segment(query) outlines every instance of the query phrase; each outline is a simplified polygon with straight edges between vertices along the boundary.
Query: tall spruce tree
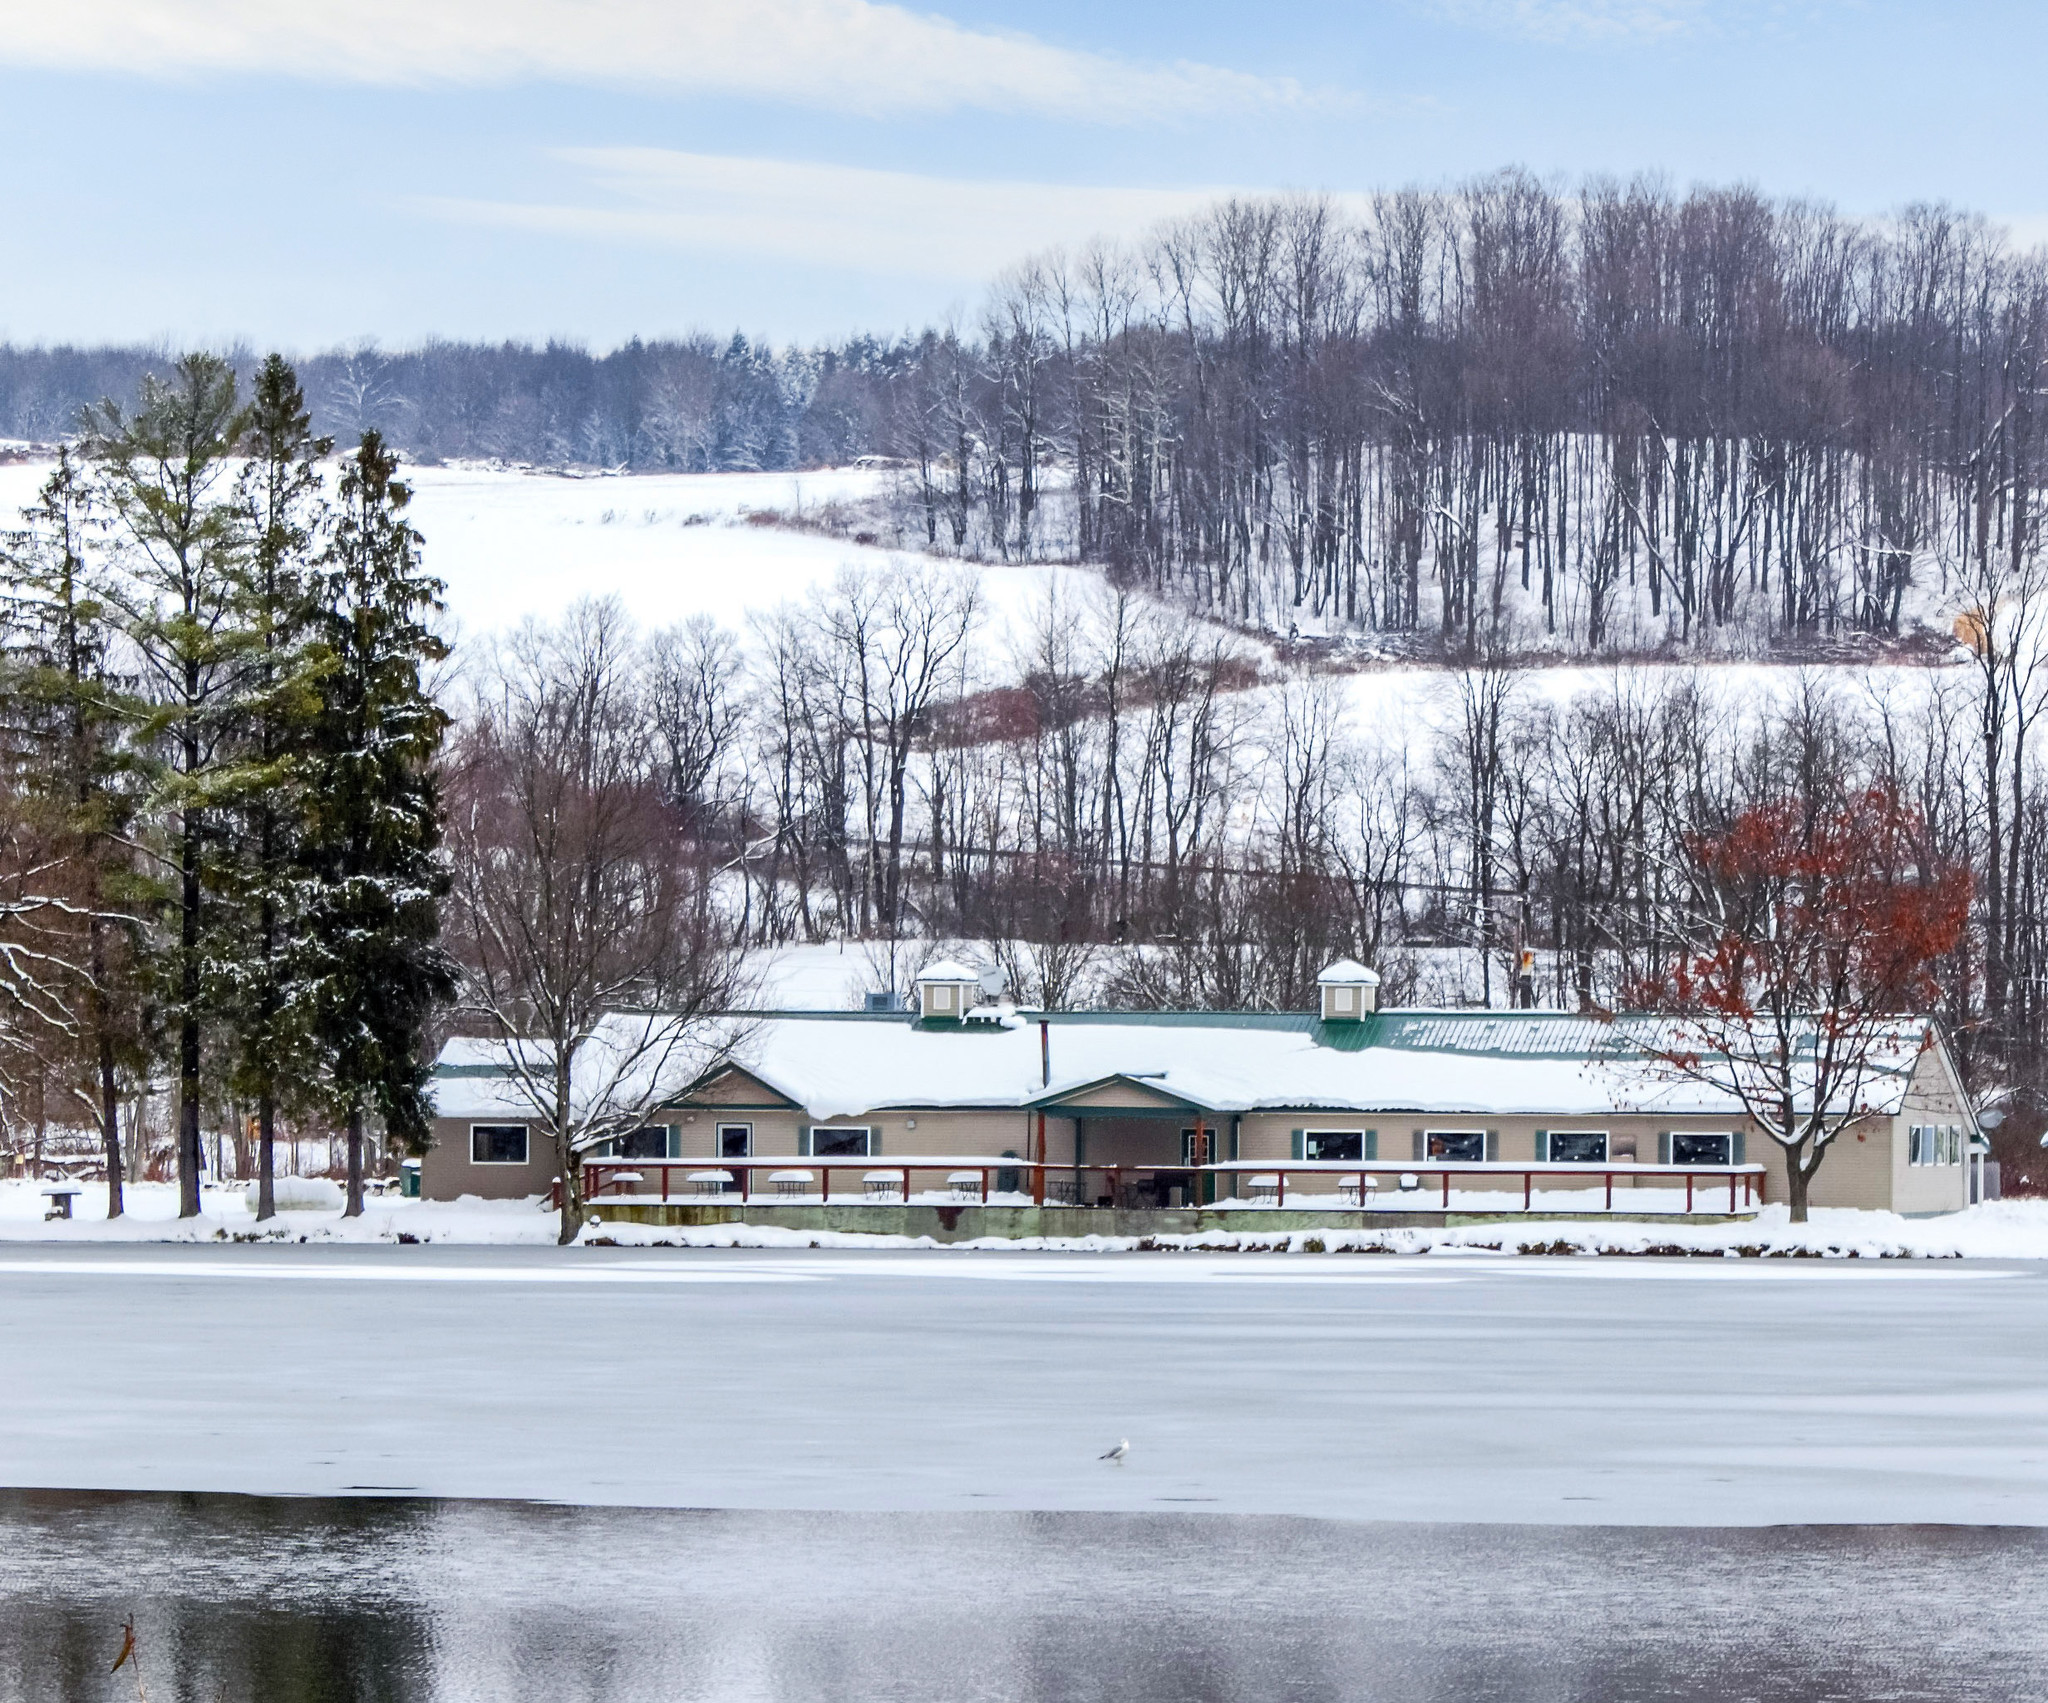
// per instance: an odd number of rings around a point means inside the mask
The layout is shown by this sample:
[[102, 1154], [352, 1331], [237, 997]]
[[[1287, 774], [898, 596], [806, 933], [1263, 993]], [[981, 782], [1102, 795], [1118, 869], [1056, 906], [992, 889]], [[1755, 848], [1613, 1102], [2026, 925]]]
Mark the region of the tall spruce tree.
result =
[[332, 660], [305, 751], [303, 863], [308, 874], [297, 983], [323, 1058], [329, 1090], [348, 1131], [347, 1215], [362, 1212], [364, 1118], [375, 1113], [392, 1141], [423, 1151], [431, 1130], [425, 1028], [433, 1010], [455, 991], [453, 967], [439, 945], [440, 909], [450, 878], [435, 854], [442, 832], [441, 800], [433, 765], [449, 720], [427, 690], [423, 672], [448, 654], [426, 621], [439, 606], [440, 585], [419, 566], [420, 537], [403, 515], [410, 496], [379, 433], [370, 430], [343, 468], [334, 534], [319, 581], [315, 628]]
[[53, 920], [76, 938], [47, 961], [69, 972], [58, 1000], [63, 1020], [46, 1028], [47, 1064], [99, 1123], [107, 1178], [109, 1218], [123, 1214], [123, 1169], [119, 1135], [120, 1071], [142, 1064], [141, 991], [136, 981], [139, 909], [151, 897], [131, 850], [131, 828], [138, 800], [138, 766], [126, 735], [136, 711], [131, 684], [109, 662], [113, 628], [90, 543], [94, 527], [78, 462], [66, 448], [18, 532], [0, 550], [4, 576], [4, 664], [0, 681], [9, 763], [37, 822], [47, 862], [65, 897]]
[[233, 801], [235, 841], [221, 861], [220, 886], [235, 906], [237, 925], [218, 960], [217, 979], [234, 1044], [233, 1084], [257, 1108], [259, 1222], [275, 1215], [274, 1164], [277, 1117], [284, 1092], [311, 1075], [304, 1005], [291, 997], [292, 940], [303, 890], [298, 854], [304, 799], [301, 776], [306, 743], [321, 704], [320, 683], [331, 659], [316, 631], [312, 565], [327, 522], [318, 459], [332, 452], [332, 439], [315, 436], [297, 374], [282, 356], [272, 353], [256, 375], [249, 407], [240, 498], [251, 540], [245, 572], [245, 620], [257, 637]]
[[246, 620], [247, 526], [232, 489], [233, 462], [247, 424], [231, 365], [212, 354], [190, 354], [177, 361], [168, 379], [146, 378], [133, 414], [109, 399], [88, 412], [83, 448], [95, 465], [95, 496], [112, 526], [121, 559], [117, 604], [151, 704], [140, 732], [159, 760], [151, 804], [164, 819], [158, 853], [172, 874], [168, 917], [176, 936], [162, 951], [163, 994], [175, 1035], [179, 1092], [177, 1154], [181, 1217], [200, 1212], [202, 1043], [209, 1016], [206, 997], [208, 932], [213, 920], [206, 865], [222, 831], [221, 805], [244, 713], [243, 690], [261, 653], [261, 637]]

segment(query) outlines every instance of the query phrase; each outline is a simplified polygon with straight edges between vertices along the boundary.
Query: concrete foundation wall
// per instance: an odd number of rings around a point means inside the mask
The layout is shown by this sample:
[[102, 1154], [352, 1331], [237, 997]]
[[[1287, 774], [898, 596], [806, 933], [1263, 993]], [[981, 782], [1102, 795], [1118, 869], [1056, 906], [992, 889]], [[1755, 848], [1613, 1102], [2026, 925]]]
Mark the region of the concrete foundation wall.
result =
[[734, 1204], [634, 1203], [604, 1200], [594, 1206], [603, 1221], [696, 1228], [739, 1223], [801, 1231], [826, 1231], [921, 1237], [947, 1242], [986, 1238], [1189, 1235], [1212, 1231], [1309, 1235], [1321, 1230], [1370, 1230], [1500, 1223], [1519, 1226], [1579, 1222], [1596, 1215], [1601, 1221], [1679, 1225], [1743, 1223], [1743, 1217], [1714, 1213], [1634, 1215], [1619, 1211], [1594, 1215], [1511, 1212], [1500, 1214], [1330, 1210], [1311, 1213], [1269, 1210], [1127, 1210], [957, 1206], [744, 1207]]

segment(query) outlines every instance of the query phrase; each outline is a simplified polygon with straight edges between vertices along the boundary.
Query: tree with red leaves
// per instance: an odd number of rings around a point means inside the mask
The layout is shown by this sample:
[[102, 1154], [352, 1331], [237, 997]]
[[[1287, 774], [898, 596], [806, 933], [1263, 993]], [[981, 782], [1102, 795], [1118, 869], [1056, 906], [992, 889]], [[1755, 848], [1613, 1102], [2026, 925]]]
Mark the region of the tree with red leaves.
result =
[[1810, 1183], [1835, 1139], [1880, 1113], [1876, 1094], [1935, 1042], [1924, 1018], [1938, 993], [1934, 967], [1957, 946], [1966, 926], [1971, 892], [1970, 872], [1934, 857], [1922, 818], [1889, 789], [1872, 788], [1817, 809], [1801, 801], [1769, 802], [1746, 809], [1723, 834], [1689, 842], [1688, 901], [1678, 921], [1685, 948], [1671, 968], [1634, 989], [1638, 1005], [1666, 1020], [1642, 1038], [1643, 1049], [1675, 1078], [1715, 1088], [1733, 1099], [1784, 1152], [1792, 1221], [1807, 1220]]

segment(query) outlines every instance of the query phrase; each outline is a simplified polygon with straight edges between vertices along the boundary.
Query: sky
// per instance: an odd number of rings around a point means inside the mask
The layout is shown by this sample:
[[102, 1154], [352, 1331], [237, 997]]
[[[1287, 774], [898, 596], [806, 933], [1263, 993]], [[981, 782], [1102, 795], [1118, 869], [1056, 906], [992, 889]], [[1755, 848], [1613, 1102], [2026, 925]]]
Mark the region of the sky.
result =
[[297, 351], [367, 340], [398, 348], [426, 338], [567, 338], [593, 346], [694, 330], [808, 341], [975, 317], [992, 273], [1052, 245], [1134, 237], [1223, 193], [1440, 186], [1515, 163], [1568, 185], [1588, 173], [1660, 172], [1676, 186], [1739, 181], [1877, 216], [1917, 200], [1944, 200], [2011, 222], [2022, 241], [2048, 236], [2048, 104], [2038, 94], [2048, 9], [2018, 0], [1173, 0], [944, 0], [944, 11], [864, 0], [0, 0], [0, 340], [248, 343]]

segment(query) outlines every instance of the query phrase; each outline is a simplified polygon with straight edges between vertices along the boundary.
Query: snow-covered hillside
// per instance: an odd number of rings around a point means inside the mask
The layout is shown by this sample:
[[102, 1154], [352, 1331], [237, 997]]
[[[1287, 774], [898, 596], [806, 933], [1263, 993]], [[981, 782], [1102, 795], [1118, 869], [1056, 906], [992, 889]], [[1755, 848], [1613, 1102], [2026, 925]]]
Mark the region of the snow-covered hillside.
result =
[[[784, 473], [588, 477], [479, 466], [420, 466], [405, 471], [415, 493], [410, 516], [426, 540], [425, 561], [445, 583], [450, 628], [460, 638], [501, 631], [529, 616], [548, 620], [577, 598], [616, 594], [645, 628], [660, 628], [702, 611], [734, 630], [744, 630], [748, 617], [830, 583], [843, 566], [874, 566], [889, 559], [886, 551], [787, 527], [747, 523], [748, 514], [799, 515], [824, 503], [876, 496], [888, 475], [863, 468]], [[1027, 605], [1056, 577], [1076, 577], [1076, 570], [1048, 567], [979, 569], [985, 599], [1000, 618]], [[50, 466], [48, 462], [0, 464], [0, 524], [8, 524], [34, 497]]]
[[[644, 629], [659, 629], [701, 612], [746, 637], [750, 618], [829, 584], [843, 567], [874, 568], [890, 560], [890, 552], [790, 526], [749, 522], [748, 516], [799, 517], [826, 504], [857, 502], [880, 495], [890, 474], [862, 467], [783, 473], [577, 477], [504, 467], [451, 465], [408, 468], [415, 494], [411, 515], [425, 537], [427, 563], [446, 585], [449, 632], [459, 640], [476, 640], [531, 618], [551, 620], [578, 598], [615, 595]], [[1446, 672], [1419, 664], [1375, 666], [1339, 678], [1357, 730], [1397, 743], [1456, 714]], [[1009, 635], [1056, 583], [1076, 592], [1101, 583], [1095, 570], [1039, 565], [962, 568], [978, 576], [988, 617], [977, 653], [984, 684], [1001, 683]], [[1822, 669], [1839, 689], [1907, 706], [1918, 704], [1950, 671], [1905, 664]], [[1802, 670], [1768, 664], [1705, 664], [1700, 677], [1731, 704], [1757, 708], [1800, 689]], [[1614, 665], [1566, 664], [1525, 670], [1517, 687], [1524, 698], [1563, 702], [1614, 681]], [[48, 463], [0, 464], [0, 522], [9, 520], [33, 499]], [[1286, 647], [1247, 646], [1284, 663]]]

